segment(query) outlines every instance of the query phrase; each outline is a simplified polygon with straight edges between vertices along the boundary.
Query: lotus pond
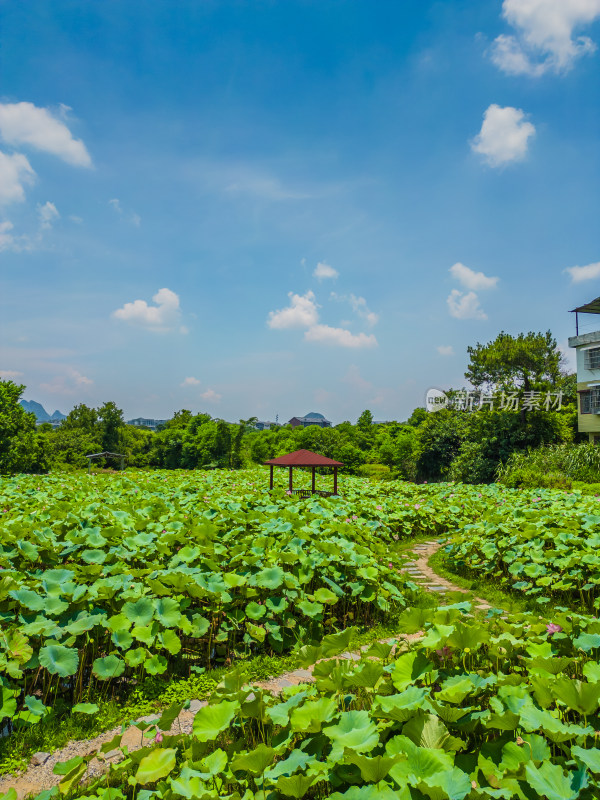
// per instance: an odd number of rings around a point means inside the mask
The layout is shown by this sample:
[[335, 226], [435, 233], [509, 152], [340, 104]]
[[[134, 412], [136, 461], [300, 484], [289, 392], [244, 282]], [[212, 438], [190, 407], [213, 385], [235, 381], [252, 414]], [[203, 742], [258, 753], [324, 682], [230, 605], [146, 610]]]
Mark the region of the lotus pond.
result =
[[[300, 499], [279, 488], [269, 495], [263, 472], [169, 472], [113, 474], [23, 476], [0, 483], [0, 716], [8, 732], [42, 724], [52, 714], [93, 713], [98, 697], [121, 697], [150, 675], [162, 680], [193, 675], [216, 665], [232, 665], [229, 674], [196, 720], [192, 736], [162, 736], [178, 711], [174, 707], [144, 731], [156, 741], [124, 758], [99, 787], [77, 788], [86, 771], [86, 759], [64, 765], [61, 793], [110, 800], [126, 798], [301, 798], [441, 800], [487, 797], [555, 800], [599, 797], [600, 622], [572, 611], [598, 608], [600, 515], [597, 498], [571, 493], [442, 484], [427, 486], [344, 477], [341, 497]], [[417, 588], [400, 573], [402, 542], [420, 535], [448, 537], [447, 554], [458, 568], [475, 570], [539, 600], [539, 614], [473, 619], [465, 603], [436, 612], [409, 608]], [[392, 656], [385, 645], [375, 645], [357, 664], [329, 659], [315, 666], [316, 684], [286, 689], [282, 698], [246, 686], [239, 665], [256, 654], [303, 652], [308, 662], [330, 654], [337, 640], [346, 647], [348, 627], [367, 628], [398, 615], [404, 632], [426, 631], [424, 637]]]

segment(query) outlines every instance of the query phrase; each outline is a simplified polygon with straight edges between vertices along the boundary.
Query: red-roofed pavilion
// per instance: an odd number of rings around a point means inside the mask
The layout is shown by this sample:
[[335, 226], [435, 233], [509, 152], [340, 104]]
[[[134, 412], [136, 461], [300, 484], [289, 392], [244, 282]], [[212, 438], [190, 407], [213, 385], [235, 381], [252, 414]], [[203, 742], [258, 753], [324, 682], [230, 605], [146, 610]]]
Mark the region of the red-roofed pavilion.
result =
[[[343, 466], [343, 462], [336, 461], [305, 449], [301, 449], [294, 452], [263, 462], [270, 467], [270, 489], [273, 489], [274, 466], [289, 467], [289, 492], [303, 496], [308, 496], [315, 493], [325, 496], [337, 495], [337, 473], [338, 467]], [[312, 490], [297, 489], [293, 490], [293, 468], [296, 466], [307, 467], [312, 467]], [[333, 475], [334, 481], [333, 492], [322, 491], [316, 489], [316, 467], [324, 467], [333, 467]]]

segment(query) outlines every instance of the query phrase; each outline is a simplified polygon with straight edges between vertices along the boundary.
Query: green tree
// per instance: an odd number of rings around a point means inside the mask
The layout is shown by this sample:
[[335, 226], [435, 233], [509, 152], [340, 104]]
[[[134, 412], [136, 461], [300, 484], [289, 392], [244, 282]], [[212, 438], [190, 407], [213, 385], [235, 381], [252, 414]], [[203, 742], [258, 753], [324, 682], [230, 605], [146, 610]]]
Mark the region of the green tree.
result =
[[470, 360], [465, 376], [475, 388], [480, 388], [486, 386], [491, 389], [521, 389], [525, 391], [540, 390], [553, 388], [560, 382], [562, 357], [556, 341], [549, 330], [545, 334], [531, 332], [514, 337], [503, 331], [492, 341], [484, 345], [479, 343], [474, 347], [467, 348]]
[[373, 423], [373, 416], [371, 410], [366, 410], [362, 412], [357, 421], [357, 427], [365, 433], [369, 433], [371, 431]]
[[217, 426], [214, 450], [214, 458], [216, 463], [221, 467], [227, 467], [231, 466], [231, 434], [230, 427], [226, 421], [220, 419], [217, 422]]
[[121, 432], [125, 425], [122, 410], [118, 408], [114, 402], [110, 401], [105, 403], [97, 409], [97, 413], [101, 429], [101, 446], [104, 451], [115, 452], [119, 452], [119, 448], [121, 440]]
[[95, 409], [91, 408], [84, 404], [79, 404], [72, 409], [60, 425], [60, 429], [65, 430], [71, 430], [75, 429], [84, 431], [89, 434], [97, 433], [98, 417], [98, 413]]
[[17, 384], [9, 380], [0, 380], [0, 474], [12, 474], [20, 472], [37, 472], [46, 470], [46, 456], [43, 445], [44, 439], [37, 436], [35, 415], [24, 411], [19, 401], [26, 386]]

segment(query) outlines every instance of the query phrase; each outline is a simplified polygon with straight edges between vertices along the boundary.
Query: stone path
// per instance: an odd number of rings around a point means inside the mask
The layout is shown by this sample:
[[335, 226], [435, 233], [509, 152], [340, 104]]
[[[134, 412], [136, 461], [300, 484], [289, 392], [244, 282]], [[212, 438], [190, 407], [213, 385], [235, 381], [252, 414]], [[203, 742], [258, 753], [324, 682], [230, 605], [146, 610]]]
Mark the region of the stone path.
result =
[[[417, 557], [413, 560], [408, 562], [402, 571], [407, 573], [415, 583], [419, 584], [423, 589], [438, 594], [441, 600], [447, 592], [459, 592], [463, 594], [469, 594], [468, 590], [460, 587], [437, 574], [428, 564], [429, 559], [442, 546], [442, 542], [435, 540], [416, 545], [412, 549], [412, 553]], [[473, 608], [482, 611], [488, 611], [493, 607], [481, 598], [473, 597]]]
[[[86, 756], [98, 751], [100, 747], [122, 732], [120, 726], [89, 740], [74, 741], [52, 754], [36, 754], [29, 767], [21, 776], [15, 777], [8, 776], [0, 779], [0, 796], [11, 788], [16, 790], [18, 800], [35, 795], [58, 784], [62, 778], [51, 771], [57, 762], [66, 761], [77, 756]], [[414, 546], [412, 551], [416, 558], [406, 564], [402, 571], [406, 573], [426, 590], [438, 594], [441, 601], [447, 592], [457, 592], [468, 594], [466, 590], [437, 575], [428, 565], [428, 560], [441, 546], [440, 541], [430, 541]], [[254, 685], [274, 693], [280, 693], [284, 688], [312, 681], [312, 668], [296, 670]], [[168, 733], [191, 733], [194, 716], [208, 701], [191, 700], [190, 709], [181, 712]], [[119, 749], [108, 752], [106, 756], [94, 757], [89, 763], [85, 779], [94, 778], [106, 771], [108, 763], [117, 763], [123, 757]], [[121, 746], [127, 746], [130, 752], [138, 749], [152, 740], [144, 740], [141, 730], [132, 726], [122, 735]], [[394, 644], [419, 638], [421, 634], [403, 634], [383, 641]], [[491, 606], [481, 598], [473, 598], [475, 608], [482, 611], [490, 610]], [[336, 657], [357, 661], [360, 656], [358, 652], [346, 652]], [[137, 722], [159, 719], [160, 713], [138, 719]]]

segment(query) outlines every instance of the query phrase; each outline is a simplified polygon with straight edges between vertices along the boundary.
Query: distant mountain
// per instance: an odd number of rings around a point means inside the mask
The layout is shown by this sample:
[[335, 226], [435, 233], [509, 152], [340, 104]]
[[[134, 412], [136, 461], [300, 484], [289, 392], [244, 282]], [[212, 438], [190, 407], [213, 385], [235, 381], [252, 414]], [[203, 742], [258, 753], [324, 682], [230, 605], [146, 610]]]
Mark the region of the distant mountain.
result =
[[20, 404], [26, 411], [34, 414], [38, 422], [47, 422], [51, 420], [62, 420], [66, 418], [66, 416], [56, 409], [52, 415], [47, 412], [41, 404], [35, 401], [20, 400]]

